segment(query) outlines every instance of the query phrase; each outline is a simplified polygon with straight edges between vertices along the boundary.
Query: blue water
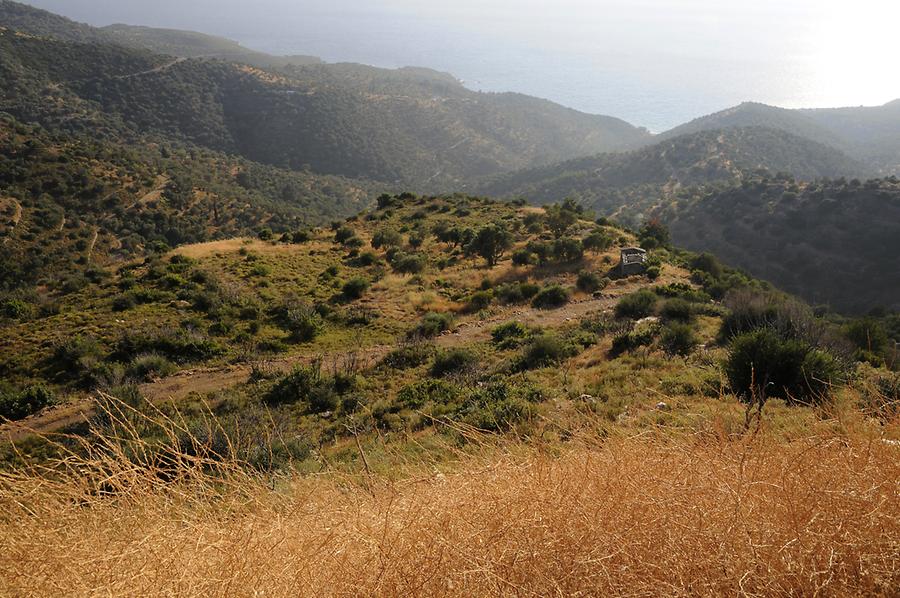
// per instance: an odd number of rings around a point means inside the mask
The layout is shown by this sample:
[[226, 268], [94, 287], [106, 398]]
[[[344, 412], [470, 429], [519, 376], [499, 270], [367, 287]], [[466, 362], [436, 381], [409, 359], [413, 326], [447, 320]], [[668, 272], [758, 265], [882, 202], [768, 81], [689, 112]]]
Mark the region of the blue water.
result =
[[485, 91], [513, 91], [548, 99], [588, 113], [611, 115], [658, 133], [692, 119], [748, 100], [765, 101], [780, 105], [804, 105], [803, 99], [791, 94], [789, 81], [798, 79], [782, 72], [784, 66], [759, 63], [740, 64], [708, 58], [702, 62], [676, 57], [652, 60], [637, 56], [597, 56], [589, 51], [551, 49], [518, 40], [502, 40], [480, 33], [446, 29], [436, 22], [387, 23], [375, 17], [351, 20], [320, 16], [288, 34], [258, 36], [235, 27], [228, 33], [246, 46], [276, 54], [312, 54], [331, 62], [358, 62], [382, 67], [425, 66], [453, 74], [471, 89]]
[[451, 73], [474, 90], [520, 92], [548, 99], [590, 113], [611, 115], [658, 133], [689, 120], [749, 100], [787, 107], [812, 107], [882, 103], [900, 97], [900, 79], [891, 76], [898, 47], [891, 17], [873, 20], [865, 10], [836, 11], [835, 6], [796, 0], [756, 3], [733, 3], [705, 0], [519, 0], [225, 0], [25, 0], [95, 26], [118, 22], [201, 31], [236, 39], [248, 47], [276, 54], [313, 54], [330, 62], [349, 61], [384, 67], [423, 66]]

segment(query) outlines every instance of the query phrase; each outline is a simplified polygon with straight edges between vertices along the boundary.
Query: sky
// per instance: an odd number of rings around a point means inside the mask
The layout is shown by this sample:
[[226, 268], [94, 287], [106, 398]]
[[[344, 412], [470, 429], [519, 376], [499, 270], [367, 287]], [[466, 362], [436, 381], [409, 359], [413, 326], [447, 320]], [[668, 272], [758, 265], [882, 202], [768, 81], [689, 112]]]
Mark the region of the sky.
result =
[[98, 26], [117, 22], [196, 30], [229, 37], [255, 49], [282, 54], [314, 54], [328, 61], [353, 61], [391, 68], [415, 64], [453, 73], [473, 89], [530, 93], [588, 112], [610, 114], [657, 131], [743, 101], [760, 101], [786, 107], [815, 107], [881, 104], [900, 97], [900, 78], [895, 76], [900, 49], [896, 25], [900, 20], [900, 0], [755, 0], [751, 2], [722, 0], [504, 0], [226, 0], [28, 0], [32, 4]]

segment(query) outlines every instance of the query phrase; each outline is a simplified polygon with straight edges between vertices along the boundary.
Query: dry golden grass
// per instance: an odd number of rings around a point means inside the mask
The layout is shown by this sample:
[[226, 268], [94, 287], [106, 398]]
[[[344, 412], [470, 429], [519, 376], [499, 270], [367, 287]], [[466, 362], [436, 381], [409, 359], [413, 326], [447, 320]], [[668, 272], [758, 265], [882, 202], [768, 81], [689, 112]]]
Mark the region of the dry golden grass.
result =
[[[465, 458], [445, 474], [412, 475], [399, 482], [361, 476], [354, 481], [334, 475], [263, 479], [232, 464], [209, 459], [204, 446], [152, 455], [147, 445], [135, 439], [136, 419], [122, 406], [112, 408], [119, 432], [85, 442], [86, 457], [68, 456], [53, 469], [0, 475], [0, 592], [7, 595], [171, 595], [226, 596], [363, 595], [749, 595], [896, 595], [900, 584], [900, 447], [876, 438], [812, 437], [789, 443], [766, 435], [728, 440], [708, 436], [611, 438], [604, 441], [575, 441], [559, 454], [520, 444], [487, 447], [478, 456]], [[183, 425], [170, 419], [163, 424], [173, 440]]]

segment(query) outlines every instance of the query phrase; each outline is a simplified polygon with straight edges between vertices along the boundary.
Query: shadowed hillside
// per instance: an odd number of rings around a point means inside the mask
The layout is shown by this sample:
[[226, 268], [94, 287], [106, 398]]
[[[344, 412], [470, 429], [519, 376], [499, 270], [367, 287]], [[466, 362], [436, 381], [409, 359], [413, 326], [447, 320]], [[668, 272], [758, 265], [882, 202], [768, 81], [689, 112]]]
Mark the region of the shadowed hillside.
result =
[[[216, 50], [210, 54], [228, 61], [198, 58], [176, 62], [143, 49], [190, 57], [204, 51], [196, 47], [223, 43], [184, 34], [117, 30], [135, 50], [112, 44], [110, 34], [7, 1], [0, 12], [0, 26], [41, 37], [6, 36], [1, 56], [9, 82], [38, 98], [48, 87], [100, 107], [104, 113], [138, 132], [163, 134], [280, 167], [299, 169], [308, 166], [319, 172], [434, 188], [457, 185], [464, 179], [572, 158], [579, 155], [634, 147], [649, 138], [649, 133], [614, 118], [588, 115], [544, 101], [511, 94], [488, 94], [469, 91], [452, 78], [421, 69], [384, 70], [356, 65], [287, 66], [273, 73], [244, 63], [259, 63]], [[23, 119], [20, 103], [13, 98], [0, 107]], [[60, 65], [51, 58], [62, 57]]]

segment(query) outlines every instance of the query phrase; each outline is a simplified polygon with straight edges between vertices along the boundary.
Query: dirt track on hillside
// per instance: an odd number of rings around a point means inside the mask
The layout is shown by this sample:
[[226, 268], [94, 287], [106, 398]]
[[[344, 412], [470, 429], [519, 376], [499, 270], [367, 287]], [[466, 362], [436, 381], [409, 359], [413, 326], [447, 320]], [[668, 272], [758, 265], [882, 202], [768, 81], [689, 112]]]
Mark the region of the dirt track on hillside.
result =
[[[247, 381], [255, 367], [272, 372], [286, 372], [297, 366], [321, 359], [325, 368], [329, 369], [351, 359], [364, 369], [373, 366], [392, 350], [396, 345], [376, 345], [355, 350], [320, 354], [309, 354], [216, 367], [187, 369], [162, 379], [141, 385], [141, 392], [152, 402], [177, 401], [183, 400], [193, 393], [204, 394], [225, 390]], [[441, 347], [452, 347], [490, 339], [490, 329], [501, 323], [514, 320], [533, 326], [556, 328], [570, 321], [575, 321], [591, 313], [611, 308], [615, 304], [617, 296], [631, 288], [619, 287], [614, 294], [574, 301], [558, 309], [542, 310], [529, 307], [504, 308], [485, 318], [463, 321], [453, 330], [435, 339], [435, 344]], [[83, 421], [93, 413], [92, 399], [85, 399], [48, 409], [19, 422], [11, 422], [0, 426], [0, 437], [18, 441], [32, 433], [49, 433]]]

